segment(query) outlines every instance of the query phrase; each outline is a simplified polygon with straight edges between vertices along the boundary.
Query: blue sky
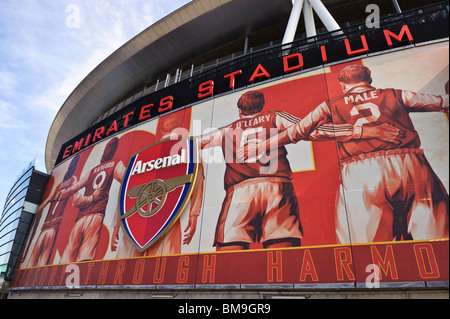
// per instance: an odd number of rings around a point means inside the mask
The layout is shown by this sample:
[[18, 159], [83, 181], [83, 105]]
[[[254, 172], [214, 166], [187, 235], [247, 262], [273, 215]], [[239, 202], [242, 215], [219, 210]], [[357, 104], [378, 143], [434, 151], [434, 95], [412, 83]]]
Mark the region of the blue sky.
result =
[[90, 71], [122, 45], [149, 26], [180, 7], [190, 2], [189, 0], [0, 0], [0, 205], [3, 207], [6, 196], [16, 178], [29, 162], [36, 158], [36, 168], [45, 172], [45, 164], [44, 151], [47, 135], [55, 115], [68, 96]]

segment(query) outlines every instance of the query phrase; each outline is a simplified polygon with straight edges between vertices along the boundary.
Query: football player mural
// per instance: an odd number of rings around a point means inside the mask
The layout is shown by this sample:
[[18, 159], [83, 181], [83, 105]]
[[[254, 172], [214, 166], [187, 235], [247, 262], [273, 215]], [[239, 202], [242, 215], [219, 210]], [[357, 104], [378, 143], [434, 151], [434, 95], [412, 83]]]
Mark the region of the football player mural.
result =
[[[253, 159], [243, 158], [239, 159], [238, 155], [253, 142], [267, 140], [276, 132], [283, 132], [301, 120], [290, 114], [282, 111], [264, 111], [265, 101], [264, 94], [259, 91], [250, 91], [242, 95], [237, 103], [240, 119], [225, 127], [202, 137], [203, 148], [219, 146], [223, 149], [226, 166], [224, 178], [224, 186], [227, 194], [218, 221], [214, 245], [220, 250], [248, 249], [250, 244], [261, 243], [265, 248], [301, 246], [302, 228], [300, 219], [298, 203], [292, 183], [293, 174], [288, 160], [286, 148], [274, 138], [266, 147], [259, 147], [250, 154], [260, 153]], [[391, 126], [370, 127], [363, 133], [360, 126], [348, 125], [344, 123], [334, 126], [324, 125], [311, 132], [305, 139], [317, 141], [335, 139], [339, 141], [345, 140], [382, 139], [394, 143], [399, 131]]]
[[[449, 148], [448, 125], [448, 42], [429, 45], [351, 61], [253, 85], [246, 89], [229, 92], [146, 121], [127, 131], [118, 133], [80, 152], [54, 168], [47, 196], [39, 207], [19, 268], [26, 270], [47, 266], [98, 261], [116, 261], [118, 265], [110, 283], [117, 281], [137, 284], [161, 282], [178, 283], [233, 283], [237, 280], [253, 283], [292, 282], [288, 273], [296, 280], [308, 283], [325, 282], [354, 282], [368, 264], [381, 264], [391, 280], [406, 281], [419, 277], [442, 281], [445, 271], [437, 271], [441, 258], [434, 258], [433, 251], [439, 245], [448, 245], [449, 229], [448, 174]], [[417, 259], [417, 264], [426, 264], [418, 272], [404, 277], [393, 268], [394, 253], [411, 254], [398, 260]], [[243, 257], [249, 263], [258, 261], [267, 272], [247, 273], [241, 263]], [[390, 246], [392, 242], [398, 245], [417, 243], [404, 250]], [[293, 271], [278, 271], [284, 260]], [[146, 280], [143, 268], [152, 272]], [[227, 267], [219, 268], [223, 259]], [[176, 275], [169, 280], [170, 270]]]
[[337, 209], [337, 233], [341, 242], [351, 242], [346, 230], [349, 228], [352, 241], [357, 243], [409, 239], [428, 239], [447, 238], [449, 230], [448, 207], [448, 195], [446, 189], [431, 167], [422, 150], [419, 136], [409, 116], [409, 112], [449, 112], [449, 94], [439, 96], [392, 89], [378, 89], [372, 86], [371, 70], [363, 65], [354, 64], [346, 67], [337, 75], [344, 95], [322, 103], [301, 121], [289, 128], [284, 132], [265, 142], [245, 146], [247, 153], [257, 153], [259, 149], [269, 149], [271, 144], [284, 145], [304, 139], [319, 125], [330, 122], [338, 125], [347, 123], [360, 127], [363, 131], [377, 125], [387, 123], [400, 130], [397, 138], [393, 141], [381, 137], [346, 141], [337, 141], [338, 151], [344, 192], [340, 193]]

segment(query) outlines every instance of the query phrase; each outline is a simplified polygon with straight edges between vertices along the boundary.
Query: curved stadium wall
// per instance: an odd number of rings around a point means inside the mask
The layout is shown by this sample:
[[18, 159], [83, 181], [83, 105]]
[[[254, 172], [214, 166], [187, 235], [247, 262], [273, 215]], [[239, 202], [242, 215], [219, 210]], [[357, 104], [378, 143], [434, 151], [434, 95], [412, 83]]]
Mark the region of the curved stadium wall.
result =
[[[364, 293], [368, 288], [397, 289], [427, 292], [448, 287], [448, 2], [381, 19], [380, 29], [368, 29], [362, 24], [284, 45], [278, 45], [229, 60], [199, 74], [147, 94], [143, 90], [137, 98], [62, 145], [46, 191], [27, 241], [27, 247], [10, 286], [10, 291], [30, 290], [39, 293], [57, 290], [133, 291], [198, 293], [202, 291], [289, 293], [336, 291]], [[372, 81], [344, 95], [341, 74], [350, 67], [356, 70], [370, 70]], [[271, 145], [270, 151], [252, 153], [247, 147], [284, 132], [289, 132], [287, 146]], [[414, 163], [407, 180], [395, 181], [396, 173], [385, 166], [395, 160]], [[241, 106], [255, 100], [255, 95], [264, 97], [264, 108], [253, 114]], [[400, 127], [398, 141], [390, 141], [387, 132], [393, 126]], [[239, 157], [243, 149], [254, 156], [247, 161]], [[321, 113], [325, 104], [332, 113], [327, 117]], [[367, 220], [355, 212], [366, 211]], [[369, 168], [363, 164], [373, 160]]]

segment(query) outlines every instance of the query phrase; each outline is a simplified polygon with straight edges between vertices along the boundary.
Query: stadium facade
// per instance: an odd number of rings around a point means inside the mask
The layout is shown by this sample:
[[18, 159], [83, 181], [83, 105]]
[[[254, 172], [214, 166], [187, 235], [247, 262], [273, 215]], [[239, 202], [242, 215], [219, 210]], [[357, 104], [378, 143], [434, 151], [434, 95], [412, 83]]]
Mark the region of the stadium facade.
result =
[[34, 161], [32, 161], [18, 176], [6, 198], [6, 202], [3, 209], [0, 219], [0, 293], [2, 298], [8, 296], [8, 286], [13, 277], [14, 272], [22, 252], [34, 215], [42, 197], [45, 188], [49, 178], [47, 174], [40, 172], [36, 170]]
[[92, 298], [149, 298], [230, 297], [253, 298], [317, 298], [358, 296], [401, 297], [423, 296], [448, 297], [449, 252], [448, 169], [449, 140], [448, 135], [448, 40], [449, 2], [385, 0], [380, 1], [316, 0], [194, 0], [146, 29], [107, 58], [85, 78], [63, 104], [50, 128], [45, 153], [49, 178], [8, 286], [8, 298]]

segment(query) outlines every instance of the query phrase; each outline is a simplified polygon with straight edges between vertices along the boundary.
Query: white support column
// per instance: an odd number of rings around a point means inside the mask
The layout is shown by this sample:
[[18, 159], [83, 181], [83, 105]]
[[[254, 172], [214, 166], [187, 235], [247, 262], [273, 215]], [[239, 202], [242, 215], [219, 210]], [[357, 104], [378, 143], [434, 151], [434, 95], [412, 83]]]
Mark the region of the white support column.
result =
[[248, 34], [245, 39], [244, 46], [244, 55], [248, 53], [248, 45], [249, 41]]
[[304, 0], [295, 0], [293, 7], [285, 33], [282, 44], [293, 42], [300, 18], [303, 6]]
[[320, 0], [308, 0], [311, 5], [329, 32], [330, 32], [342, 29], [341, 28]]
[[397, 13], [402, 13], [402, 11], [399, 5], [397, 0], [392, 0], [392, 1]]
[[166, 78], [165, 82], [164, 87], [167, 87], [169, 85], [170, 81], [171, 75], [168, 73], [166, 77]]
[[182, 70], [178, 69], [177, 68], [175, 76], [174, 83], [178, 83], [179, 81], [180, 75], [180, 71]]
[[315, 25], [313, 9], [311, 5], [308, 1], [304, 1], [304, 8], [303, 6], [305, 24], [306, 32], [306, 36], [309, 38], [317, 35], [317, 30]]

